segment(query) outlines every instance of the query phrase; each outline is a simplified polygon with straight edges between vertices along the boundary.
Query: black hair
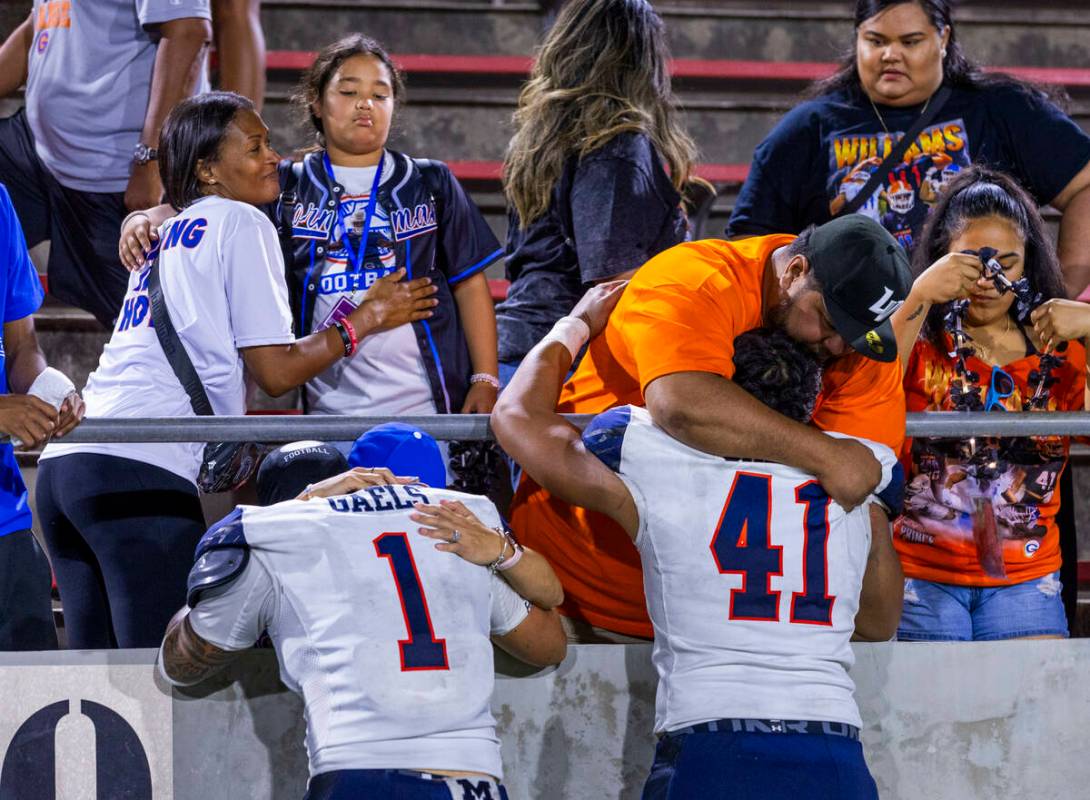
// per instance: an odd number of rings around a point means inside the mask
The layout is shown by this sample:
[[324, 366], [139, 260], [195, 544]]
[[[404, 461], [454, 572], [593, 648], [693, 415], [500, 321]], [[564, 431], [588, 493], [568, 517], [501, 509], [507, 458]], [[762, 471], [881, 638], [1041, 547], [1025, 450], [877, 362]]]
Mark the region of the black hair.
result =
[[[955, 88], [976, 89], [995, 87], [1009, 87], [1018, 89], [1032, 96], [1050, 100], [1061, 108], [1066, 110], [1070, 99], [1062, 87], [1046, 86], [1024, 81], [1005, 73], [984, 71], [981, 66], [966, 56], [958, 40], [952, 17], [952, 3], [948, 0], [856, 0], [854, 18], [855, 31], [868, 20], [892, 7], [913, 2], [922, 9], [934, 28], [940, 32], [947, 29], [949, 33], [943, 65], [943, 83]], [[812, 97], [845, 90], [857, 95], [863, 94], [857, 67], [855, 42], [844, 54], [836, 72], [831, 76], [816, 82], [805, 93]]]
[[211, 92], [185, 99], [176, 105], [164, 122], [160, 136], [158, 166], [167, 202], [180, 211], [204, 194], [197, 173], [199, 162], [214, 162], [231, 123], [240, 111], [254, 111], [254, 105], [249, 99], [233, 92]]
[[[912, 269], [914, 279], [936, 261], [947, 254], [951, 243], [963, 230], [970, 220], [995, 216], [1008, 220], [1016, 226], [1025, 240], [1024, 274], [1034, 292], [1039, 292], [1044, 300], [1066, 297], [1062, 273], [1056, 251], [1034, 200], [1011, 176], [979, 165], [974, 165], [963, 170], [947, 185], [930, 213], [913, 256]], [[941, 349], [945, 349], [943, 316], [949, 311], [949, 303], [931, 308], [921, 334]]]
[[742, 334], [734, 339], [734, 367], [733, 382], [775, 411], [791, 419], [805, 423], [811, 418], [821, 386], [822, 368], [815, 356], [803, 345], [793, 339], [780, 328], [763, 327]]
[[788, 258], [792, 258], [798, 255], [804, 255], [809, 261], [811, 239], [817, 227], [817, 224], [811, 224], [801, 231], [798, 235], [787, 247], [787, 254]]
[[402, 103], [405, 95], [405, 83], [402, 75], [383, 46], [377, 40], [360, 33], [353, 33], [325, 46], [317, 55], [313, 63], [303, 74], [296, 90], [292, 97], [292, 101], [301, 117], [313, 127], [319, 147], [325, 147], [324, 130], [322, 120], [313, 110], [314, 103], [319, 103], [324, 92], [337, 69], [348, 59], [358, 55], [373, 56], [385, 66], [389, 74], [395, 109]]

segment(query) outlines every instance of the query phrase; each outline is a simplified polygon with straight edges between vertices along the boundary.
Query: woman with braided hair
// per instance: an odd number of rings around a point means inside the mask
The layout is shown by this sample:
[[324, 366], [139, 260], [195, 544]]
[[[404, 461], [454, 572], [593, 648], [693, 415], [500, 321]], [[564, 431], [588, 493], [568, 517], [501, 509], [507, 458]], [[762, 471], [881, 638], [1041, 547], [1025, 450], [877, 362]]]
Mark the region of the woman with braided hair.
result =
[[[914, 257], [915, 282], [906, 302], [893, 318], [901, 353], [906, 353], [904, 385], [908, 411], [964, 410], [969, 411], [1084, 410], [1086, 357], [1080, 338], [1090, 335], [1090, 305], [1062, 299], [1063, 282], [1056, 254], [1034, 201], [1011, 177], [975, 165], [959, 174], [938, 199]], [[962, 439], [919, 438], [906, 442], [902, 457], [909, 481], [904, 513], [895, 523], [895, 541], [906, 575], [904, 608], [898, 638], [915, 640], [979, 640], [1067, 636], [1067, 626], [1060, 594], [1059, 479], [1067, 463], [1067, 437], [979, 438]]]

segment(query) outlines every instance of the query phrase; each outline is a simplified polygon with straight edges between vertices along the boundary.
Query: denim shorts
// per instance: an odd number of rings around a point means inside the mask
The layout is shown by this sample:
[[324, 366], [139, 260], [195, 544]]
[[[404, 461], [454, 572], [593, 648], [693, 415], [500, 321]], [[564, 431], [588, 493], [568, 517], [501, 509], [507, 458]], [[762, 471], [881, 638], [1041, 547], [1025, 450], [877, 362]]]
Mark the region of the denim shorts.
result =
[[996, 587], [975, 587], [946, 584], [918, 579], [906, 579], [902, 617], [896, 639], [906, 641], [985, 641], [1037, 636], [1068, 636], [1068, 627], [1062, 600], [1059, 571], [1026, 582]]

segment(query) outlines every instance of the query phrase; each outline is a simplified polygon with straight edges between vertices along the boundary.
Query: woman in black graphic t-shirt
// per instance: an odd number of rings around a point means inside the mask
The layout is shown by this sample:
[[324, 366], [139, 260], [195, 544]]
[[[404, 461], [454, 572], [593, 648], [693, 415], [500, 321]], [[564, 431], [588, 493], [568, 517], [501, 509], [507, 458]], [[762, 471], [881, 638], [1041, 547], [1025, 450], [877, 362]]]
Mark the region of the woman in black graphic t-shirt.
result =
[[1090, 138], [1039, 89], [1005, 75], [986, 74], [965, 57], [956, 38], [948, 0], [856, 0], [856, 46], [838, 71], [814, 87], [811, 99], [789, 112], [755, 151], [750, 171], [727, 228], [728, 237], [797, 231], [837, 216], [862, 188], [890, 150], [926, 109], [944, 83], [952, 93], [899, 162], [858, 210], [884, 224], [906, 248], [912, 250], [927, 214], [944, 185], [971, 163], [982, 163], [1016, 177], [1040, 205], [1050, 204], [1062, 211], [1059, 251], [1067, 290], [1074, 297], [1090, 283], [1090, 224], [1082, 221], [1090, 210]]

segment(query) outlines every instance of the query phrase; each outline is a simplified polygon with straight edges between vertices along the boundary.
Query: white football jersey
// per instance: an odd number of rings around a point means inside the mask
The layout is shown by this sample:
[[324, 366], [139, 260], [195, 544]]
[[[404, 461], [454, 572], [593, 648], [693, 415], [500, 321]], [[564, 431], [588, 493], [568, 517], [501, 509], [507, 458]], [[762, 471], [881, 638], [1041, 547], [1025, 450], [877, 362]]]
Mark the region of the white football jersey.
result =
[[[247, 407], [244, 365], [238, 349], [252, 346], [286, 344], [294, 341], [282, 255], [275, 230], [264, 214], [248, 204], [211, 196], [198, 200], [162, 226], [157, 251], [148, 259], [158, 258], [163, 293], [170, 316], [217, 415], [242, 415]], [[130, 275], [128, 290], [111, 337], [83, 393], [87, 418], [194, 417], [191, 401], [167, 361], [153, 327], [148, 292], [149, 266]], [[132, 459], [155, 465], [195, 482], [204, 445], [200, 443], [104, 443], [70, 444], [50, 443], [43, 452], [42, 459], [76, 452], [95, 453]]]
[[[655, 426], [645, 408], [622, 407], [599, 416], [583, 435], [588, 447], [620, 474], [637, 504], [640, 522], [636, 545], [641, 555], [648, 608], [655, 633], [653, 658], [659, 677], [656, 704], [657, 733], [722, 718], [815, 720], [861, 725], [848, 670], [854, 659], [849, 645], [872, 535], [866, 506], [847, 512], [831, 500], [813, 477], [781, 464], [722, 459], [687, 447]], [[890, 482], [897, 460], [887, 447], [866, 442], [883, 464], [883, 487]]]
[[435, 550], [436, 541], [418, 534], [419, 524], [409, 519], [413, 503], [458, 499], [487, 525], [500, 525], [499, 513], [487, 498], [420, 486], [383, 486], [325, 500], [289, 501], [265, 508], [241, 506], [217, 527], [240, 525], [251, 555], [243, 573], [226, 588], [203, 595], [189, 616], [195, 632], [212, 643], [229, 651], [250, 647], [266, 628], [277, 650], [283, 683], [304, 697], [310, 774], [347, 769], [392, 768], [472, 771], [502, 777], [500, 749], [490, 708], [495, 668], [490, 634], [508, 634], [528, 616], [528, 604], [500, 578], [456, 555]]

